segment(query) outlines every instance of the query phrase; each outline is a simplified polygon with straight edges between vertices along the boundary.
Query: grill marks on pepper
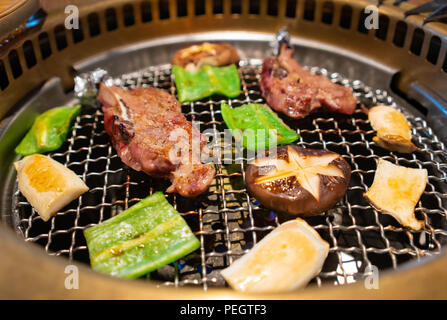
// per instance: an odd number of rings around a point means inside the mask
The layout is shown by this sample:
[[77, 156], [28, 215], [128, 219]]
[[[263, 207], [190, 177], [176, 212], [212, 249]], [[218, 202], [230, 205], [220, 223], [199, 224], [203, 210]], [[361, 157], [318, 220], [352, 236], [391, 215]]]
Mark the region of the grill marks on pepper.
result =
[[130, 240], [125, 241], [118, 244], [112, 247], [99, 252], [91, 260], [96, 262], [100, 260], [106, 259], [111, 256], [121, 256], [124, 252], [136, 247], [140, 248], [144, 247], [144, 243], [145, 243], [151, 239], [156, 239], [162, 237], [163, 233], [181, 224], [182, 220], [181, 216], [176, 216], [169, 220], [168, 220], [152, 229], [147, 232], [137, 234]]

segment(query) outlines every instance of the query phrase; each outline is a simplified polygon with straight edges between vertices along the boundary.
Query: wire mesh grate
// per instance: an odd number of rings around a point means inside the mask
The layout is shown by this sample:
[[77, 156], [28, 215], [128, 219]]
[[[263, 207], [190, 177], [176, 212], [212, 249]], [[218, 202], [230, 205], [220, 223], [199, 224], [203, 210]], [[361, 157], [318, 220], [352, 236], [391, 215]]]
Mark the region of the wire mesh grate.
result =
[[[358, 108], [353, 116], [317, 112], [300, 121], [282, 117], [285, 122], [300, 134], [298, 145], [310, 148], [324, 148], [341, 154], [351, 166], [352, 174], [350, 185], [343, 200], [326, 213], [306, 219], [330, 245], [330, 251], [322, 271], [312, 282], [319, 286], [325, 283], [340, 285], [357, 281], [368, 275], [372, 266], [382, 269], [397, 269], [400, 263], [424, 256], [438, 254], [447, 240], [447, 152], [445, 146], [436, 136], [423, 118], [406, 115], [412, 125], [413, 141], [420, 149], [412, 154], [404, 155], [387, 151], [375, 145], [372, 139], [375, 134], [365, 114]], [[102, 111], [85, 107], [74, 123], [71, 134], [61, 149], [49, 155], [77, 173], [91, 189], [45, 224], [15, 186], [15, 211], [19, 221], [17, 228], [27, 241], [41, 244], [49, 254], [65, 256], [89, 264], [88, 251], [82, 231], [121, 212], [153, 192], [166, 190], [170, 182], [153, 178], [124, 166], [115, 152], [104, 129]], [[245, 189], [245, 168], [249, 159], [243, 158], [240, 164], [216, 164], [216, 176], [208, 192], [194, 199], [187, 199], [175, 194], [166, 194], [167, 199], [183, 216], [200, 241], [200, 248], [188, 256], [151, 273], [150, 278], [168, 286], [196, 285], [206, 289], [211, 286], [224, 286], [225, 282], [218, 272], [243, 254], [285, 219], [261, 206]], [[372, 183], [378, 157], [406, 167], [426, 168], [429, 173], [427, 186], [416, 209], [416, 216], [427, 224], [423, 230], [415, 232], [404, 229], [391, 217], [380, 213], [370, 207], [362, 195]], [[261, 59], [241, 60], [240, 69], [242, 94], [234, 100], [216, 96], [193, 103], [184, 103], [181, 108], [188, 120], [199, 122], [201, 131], [213, 128], [213, 140], [221, 147], [221, 159], [234, 155], [232, 146], [225, 145], [222, 131], [226, 128], [220, 113], [220, 104], [224, 102], [235, 108], [245, 103], [265, 103], [259, 87]], [[169, 65], [161, 65], [121, 76], [115, 83], [123, 87], [153, 86], [176, 93]], [[330, 77], [333, 81], [353, 88], [355, 94], [364, 105], [384, 104], [393, 105], [393, 98], [385, 91], [373, 89], [356, 80], [351, 81], [336, 73], [330, 74], [324, 69], [310, 68], [312, 72]]]

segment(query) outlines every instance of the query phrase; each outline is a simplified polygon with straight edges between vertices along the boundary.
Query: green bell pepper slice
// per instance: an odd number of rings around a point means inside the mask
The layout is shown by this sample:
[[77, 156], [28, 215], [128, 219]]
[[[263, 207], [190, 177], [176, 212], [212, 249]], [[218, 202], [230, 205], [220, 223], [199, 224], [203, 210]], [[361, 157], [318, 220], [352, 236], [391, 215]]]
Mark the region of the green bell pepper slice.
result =
[[169, 203], [161, 192], [157, 192], [147, 197], [123, 212], [97, 225], [84, 230], [84, 235], [86, 239], [92, 268], [97, 271], [125, 278], [135, 278], [146, 274], [178, 259], [190, 253], [200, 247], [200, 243], [182, 217]]
[[231, 131], [237, 143], [241, 143], [246, 149], [255, 150], [260, 150], [272, 147], [276, 137], [276, 145], [282, 145], [291, 143], [297, 140], [299, 136], [296, 132], [291, 129], [265, 104], [249, 104], [234, 108], [232, 108], [227, 104], [223, 103], [221, 106], [221, 112], [223, 119], [227, 126]]
[[175, 83], [177, 90], [177, 95], [180, 102], [187, 102], [196, 101], [215, 94], [220, 94], [230, 98], [237, 97], [240, 93], [240, 79], [236, 65], [232, 64], [232, 65], [221, 67], [216, 67], [205, 65], [195, 72], [191, 72], [177, 65], [172, 66], [172, 71], [174, 75]]
[[61, 147], [65, 140], [70, 129], [73, 119], [80, 113], [81, 105], [77, 105], [72, 107], [68, 106], [64, 106], [51, 109], [43, 113], [36, 118], [32, 126], [20, 143], [15, 149], [15, 152], [20, 155], [25, 156], [31, 155], [37, 153], [43, 153], [56, 150]]

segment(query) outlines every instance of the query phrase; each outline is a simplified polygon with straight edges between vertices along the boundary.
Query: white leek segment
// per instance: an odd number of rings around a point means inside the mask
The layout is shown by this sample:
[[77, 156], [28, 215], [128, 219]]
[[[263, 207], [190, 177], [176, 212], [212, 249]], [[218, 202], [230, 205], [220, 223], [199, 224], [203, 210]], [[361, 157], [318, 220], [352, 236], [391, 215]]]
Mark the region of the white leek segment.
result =
[[415, 151], [417, 149], [411, 141], [412, 137], [411, 132], [411, 127], [403, 114], [393, 107], [380, 105], [369, 110], [368, 117], [373, 129], [377, 131], [377, 136], [373, 138], [373, 141], [383, 148], [393, 151], [408, 153]]
[[85, 183], [72, 171], [56, 161], [46, 156], [38, 154], [34, 154], [14, 163], [17, 173], [19, 189], [28, 201], [34, 208], [44, 221], [47, 221], [61, 209], [77, 198], [82, 194], [89, 190]]
[[303, 220], [298, 218], [287, 222], [275, 229], [259, 242], [247, 253], [221, 272], [222, 275], [232, 288], [244, 292], [281, 292], [293, 290], [306, 286], [308, 282], [320, 272], [329, 251], [329, 244], [322, 239], [316, 231]]

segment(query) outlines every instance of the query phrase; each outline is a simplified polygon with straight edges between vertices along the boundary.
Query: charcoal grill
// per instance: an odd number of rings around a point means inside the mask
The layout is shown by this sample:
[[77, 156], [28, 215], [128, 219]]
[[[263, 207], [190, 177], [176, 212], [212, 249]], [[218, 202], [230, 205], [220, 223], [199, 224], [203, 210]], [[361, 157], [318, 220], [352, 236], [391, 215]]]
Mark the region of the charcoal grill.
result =
[[[3, 258], [0, 264], [1, 297], [106, 298], [272, 298], [284, 299], [307, 298], [376, 298], [447, 297], [447, 258], [445, 254], [447, 239], [447, 131], [444, 126], [447, 122], [447, 26], [441, 23], [432, 23], [422, 26], [423, 16], [413, 16], [404, 20], [404, 9], [385, 4], [380, 7], [380, 27], [377, 31], [364, 29], [364, 7], [375, 3], [370, 1], [291, 1], [123, 1], [86, 1], [79, 4], [81, 30], [68, 30], [63, 27], [65, 16], [62, 8], [50, 10], [43, 23], [1, 48], [0, 73], [2, 131], [0, 139], [1, 213], [0, 238]], [[296, 58], [312, 72], [327, 76], [335, 82], [350, 87], [365, 107], [380, 103], [397, 106], [411, 122], [414, 141], [421, 151], [405, 155], [383, 150], [372, 142], [374, 133], [365, 114], [358, 108], [353, 116], [316, 113], [302, 120], [283, 119], [301, 135], [296, 144], [306, 147], [329, 149], [342, 155], [352, 168], [351, 182], [344, 200], [324, 214], [306, 219], [332, 247], [321, 273], [302, 291], [276, 295], [243, 295], [228, 289], [219, 273], [283, 221], [281, 217], [263, 207], [246, 192], [244, 172], [248, 159], [243, 157], [240, 165], [216, 164], [216, 177], [207, 194], [194, 199], [186, 199], [174, 194], [166, 194], [169, 201], [181, 213], [201, 242], [200, 250], [150, 274], [150, 278], [131, 281], [112, 278], [92, 271], [88, 266], [88, 251], [81, 231], [119, 213], [153, 192], [166, 190], [168, 182], [148, 177], [125, 166], [114, 151], [104, 130], [102, 110], [86, 106], [76, 119], [66, 144], [50, 156], [76, 172], [91, 189], [45, 224], [18, 190], [12, 163], [17, 158], [12, 151], [31, 124], [36, 115], [49, 107], [73, 102], [73, 76], [99, 67], [107, 69], [121, 87], [154, 86], [176, 94], [169, 62], [176, 49], [207, 40], [230, 42], [243, 53], [240, 69], [243, 93], [235, 99], [214, 97], [193, 103], [183, 103], [182, 109], [187, 119], [199, 122], [201, 130], [215, 129], [209, 138], [221, 149], [221, 158], [234, 157], [232, 146], [223, 142], [224, 125], [220, 112], [220, 103], [225, 102], [234, 107], [247, 103], [264, 103], [259, 87], [261, 61], [271, 53], [270, 45], [277, 30], [285, 26], [290, 30]], [[427, 187], [416, 209], [416, 216], [427, 224], [423, 231], [413, 232], [402, 228], [395, 220], [372, 209], [361, 196], [372, 183], [378, 157], [407, 167], [426, 168], [429, 174]], [[80, 271], [79, 290], [65, 290], [66, 265], [77, 265]], [[364, 284], [376, 266], [380, 270], [379, 290], [366, 290]]]

